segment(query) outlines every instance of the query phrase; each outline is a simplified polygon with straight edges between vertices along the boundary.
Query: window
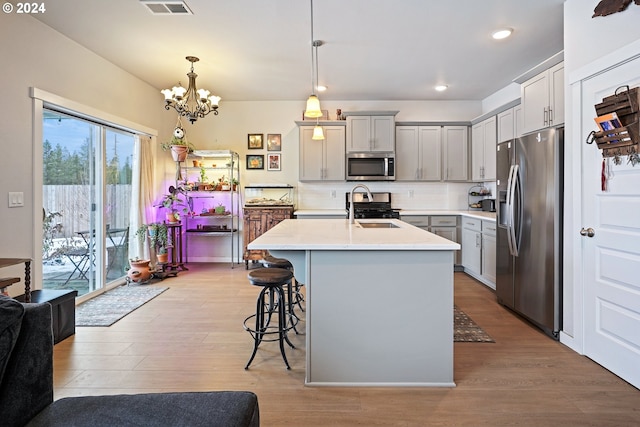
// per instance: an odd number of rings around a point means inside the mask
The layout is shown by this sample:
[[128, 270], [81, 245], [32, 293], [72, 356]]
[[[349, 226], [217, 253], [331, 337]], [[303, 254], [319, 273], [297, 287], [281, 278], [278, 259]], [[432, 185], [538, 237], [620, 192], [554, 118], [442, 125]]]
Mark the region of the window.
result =
[[129, 216], [131, 203], [132, 181], [135, 147], [135, 134], [50, 109], [44, 109], [42, 126], [43, 240], [43, 289], [75, 289], [82, 295], [101, 289], [110, 282], [123, 279], [128, 265]]

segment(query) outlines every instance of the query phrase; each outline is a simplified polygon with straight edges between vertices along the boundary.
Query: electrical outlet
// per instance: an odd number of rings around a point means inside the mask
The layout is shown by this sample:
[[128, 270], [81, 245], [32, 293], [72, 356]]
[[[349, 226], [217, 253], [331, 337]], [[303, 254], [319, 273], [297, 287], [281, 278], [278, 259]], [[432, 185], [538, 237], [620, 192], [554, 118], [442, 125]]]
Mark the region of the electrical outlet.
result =
[[330, 193], [330, 197], [332, 198], [336, 198], [336, 190], [331, 190]]
[[409, 198], [413, 198], [414, 196], [414, 190], [408, 190], [408, 196]]

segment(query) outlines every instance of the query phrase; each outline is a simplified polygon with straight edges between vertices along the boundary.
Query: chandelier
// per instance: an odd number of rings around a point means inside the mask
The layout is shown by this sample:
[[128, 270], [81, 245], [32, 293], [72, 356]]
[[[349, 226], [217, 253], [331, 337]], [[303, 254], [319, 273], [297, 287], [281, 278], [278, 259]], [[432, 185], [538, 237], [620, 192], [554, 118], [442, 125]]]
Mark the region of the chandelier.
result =
[[196, 88], [196, 80], [197, 74], [195, 73], [193, 64], [200, 59], [193, 56], [187, 56], [186, 60], [191, 62], [191, 70], [187, 75], [189, 79], [188, 89], [186, 89], [179, 84], [171, 89], [165, 89], [160, 92], [165, 96], [165, 109], [169, 111], [172, 106], [180, 116], [184, 116], [193, 124], [198, 118], [202, 118], [212, 112], [218, 116], [218, 104], [222, 97], [211, 95], [209, 90]]

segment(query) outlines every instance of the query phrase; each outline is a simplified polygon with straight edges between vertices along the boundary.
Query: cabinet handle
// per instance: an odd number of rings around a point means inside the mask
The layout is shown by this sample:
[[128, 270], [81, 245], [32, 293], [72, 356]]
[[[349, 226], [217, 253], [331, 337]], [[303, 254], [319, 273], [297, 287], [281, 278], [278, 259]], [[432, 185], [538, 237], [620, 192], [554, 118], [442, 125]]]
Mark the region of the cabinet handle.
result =
[[551, 107], [549, 107], [548, 110], [549, 121], [549, 125], [552, 125], [553, 123], [553, 111]]
[[545, 126], [548, 125], [548, 112], [546, 106], [543, 110], [543, 123]]
[[480, 239], [480, 234], [476, 234], [476, 247], [480, 247], [481, 246]]

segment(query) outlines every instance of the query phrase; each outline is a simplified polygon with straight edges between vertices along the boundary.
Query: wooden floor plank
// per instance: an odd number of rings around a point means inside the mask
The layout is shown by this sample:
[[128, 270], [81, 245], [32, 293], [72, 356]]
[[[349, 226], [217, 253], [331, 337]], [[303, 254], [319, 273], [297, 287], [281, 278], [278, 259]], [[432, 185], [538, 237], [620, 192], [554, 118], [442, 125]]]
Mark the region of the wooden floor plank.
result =
[[251, 337], [242, 327], [242, 322], [255, 308], [256, 288], [248, 284], [244, 267], [229, 268], [229, 264], [189, 264], [190, 270], [152, 286], [166, 286], [170, 289], [108, 328], [78, 327], [75, 335], [56, 345], [54, 351], [55, 397], [125, 393], [216, 390], [252, 390], [259, 396], [262, 425], [337, 426], [449, 426], [453, 425], [472, 426], [607, 426], [640, 425], [640, 391], [593, 362], [551, 339], [497, 303], [493, 291], [462, 273], [455, 273], [455, 303], [495, 339], [496, 343], [454, 343], [454, 376], [456, 388], [341, 388], [304, 386], [305, 350], [304, 334], [290, 336], [297, 349], [286, 349], [292, 370], [286, 370], [276, 343], [263, 343], [249, 371], [243, 369], [252, 349]]

